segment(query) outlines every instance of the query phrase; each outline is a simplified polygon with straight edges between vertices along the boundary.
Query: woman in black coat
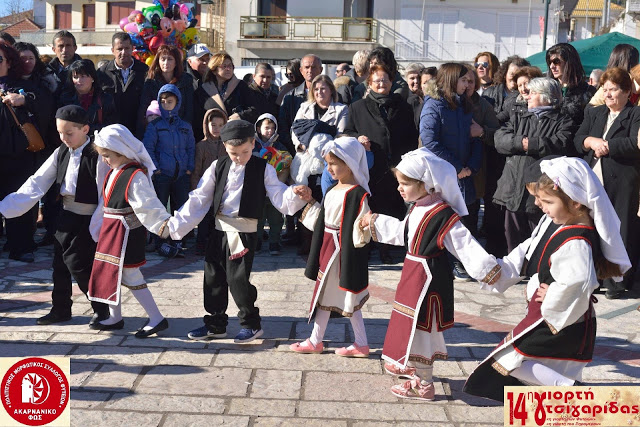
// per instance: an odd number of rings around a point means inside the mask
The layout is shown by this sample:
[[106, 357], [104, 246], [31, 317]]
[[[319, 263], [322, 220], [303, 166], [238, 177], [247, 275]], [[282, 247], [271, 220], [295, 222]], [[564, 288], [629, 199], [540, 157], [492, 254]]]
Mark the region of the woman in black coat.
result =
[[97, 74], [93, 61], [86, 59], [82, 59], [76, 61], [69, 66], [68, 71], [68, 85], [71, 89], [64, 90], [59, 99], [58, 108], [68, 105], [79, 105], [86, 111], [89, 119], [90, 135], [108, 125], [118, 123], [118, 116], [112, 95], [106, 92], [103, 92], [97, 78]]
[[[14, 48], [0, 41], [0, 55], [3, 59], [0, 63], [0, 91], [2, 99], [0, 103], [0, 200], [20, 187], [37, 168], [38, 153], [33, 153], [26, 150], [28, 145], [27, 139], [17, 125], [9, 109], [12, 108], [21, 123], [30, 122], [37, 126], [36, 115], [38, 111], [37, 91], [31, 82], [22, 79], [24, 69], [18, 53]], [[9, 258], [24, 262], [33, 262], [35, 246], [33, 238], [37, 213], [37, 203], [34, 208], [19, 217], [5, 219], [7, 241], [6, 246], [9, 251]]]
[[[370, 143], [375, 162], [370, 170], [370, 179], [369, 184], [372, 194], [370, 202], [373, 211], [401, 218], [405, 215], [406, 209], [403, 201], [396, 189], [397, 183], [390, 168], [399, 163], [402, 155], [418, 147], [418, 133], [415, 126], [413, 110], [400, 94], [391, 94], [392, 79], [382, 65], [373, 65], [366, 81], [370, 92], [363, 98], [351, 104], [344, 133], [357, 138], [363, 144]], [[387, 248], [381, 247], [381, 258], [383, 262], [391, 263]]]
[[632, 86], [631, 79], [626, 71], [619, 68], [613, 68], [606, 71], [601, 78], [605, 100], [605, 104], [585, 110], [584, 119], [574, 139], [575, 147], [600, 178], [621, 222], [620, 232], [633, 267], [626, 275], [623, 282], [615, 282], [610, 279], [605, 280], [603, 285], [607, 290], [605, 296], [611, 300], [623, 296], [625, 289], [631, 288], [638, 255], [639, 219], [637, 215], [640, 198], [640, 150], [638, 146], [638, 132], [640, 128], [640, 110], [628, 101]]

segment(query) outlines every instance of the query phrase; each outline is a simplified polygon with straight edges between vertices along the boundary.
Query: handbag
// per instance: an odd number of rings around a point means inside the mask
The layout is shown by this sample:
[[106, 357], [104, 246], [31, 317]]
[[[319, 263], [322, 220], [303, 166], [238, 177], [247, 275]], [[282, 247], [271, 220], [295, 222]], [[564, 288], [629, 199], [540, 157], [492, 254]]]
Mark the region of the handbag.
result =
[[6, 104], [5, 105], [8, 109], [13, 117], [17, 125], [21, 130], [24, 134], [27, 139], [28, 143], [27, 151], [34, 152], [38, 152], [44, 149], [45, 147], [44, 141], [38, 131], [33, 124], [28, 122], [21, 124], [16, 115], [12, 107]]

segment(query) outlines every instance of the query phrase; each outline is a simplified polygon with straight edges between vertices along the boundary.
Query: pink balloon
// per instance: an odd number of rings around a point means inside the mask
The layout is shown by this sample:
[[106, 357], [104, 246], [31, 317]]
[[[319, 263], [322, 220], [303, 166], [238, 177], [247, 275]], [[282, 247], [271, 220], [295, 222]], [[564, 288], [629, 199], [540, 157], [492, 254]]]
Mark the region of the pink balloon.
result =
[[128, 17], [127, 17], [120, 19], [119, 24], [120, 28], [124, 30], [125, 26], [129, 23], [129, 21]]
[[187, 26], [185, 22], [182, 20], [174, 20], [173, 23], [173, 27], [176, 31], [176, 33], [181, 33], [185, 30]]
[[138, 27], [136, 23], [134, 22], [129, 22], [131, 23], [127, 23], [123, 28], [124, 31], [129, 32], [138, 33]]

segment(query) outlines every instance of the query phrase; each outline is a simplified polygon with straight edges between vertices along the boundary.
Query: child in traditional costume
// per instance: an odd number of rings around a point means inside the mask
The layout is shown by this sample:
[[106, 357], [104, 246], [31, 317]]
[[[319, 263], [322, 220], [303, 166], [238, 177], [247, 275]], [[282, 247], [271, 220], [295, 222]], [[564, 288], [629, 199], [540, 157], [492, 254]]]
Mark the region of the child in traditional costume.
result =
[[109, 318], [97, 323], [95, 329], [104, 330], [112, 330], [123, 329], [124, 323], [121, 313], [121, 285], [129, 289], [148, 314], [149, 318], [146, 324], [134, 335], [138, 338], [145, 338], [168, 328], [168, 322], [160, 312], [139, 268], [145, 264], [145, 228], [158, 235], [167, 234], [166, 223], [170, 216], [165, 207], [157, 198], [151, 178], [155, 169], [154, 164], [141, 141], [137, 140], [124, 125], [110, 125], [95, 133], [95, 145], [104, 162], [111, 168], [104, 181], [104, 204], [103, 208], [104, 216], [98, 240], [97, 248], [91, 278], [89, 284], [89, 299], [109, 304]]
[[[584, 367], [592, 359], [596, 333], [596, 322], [592, 294], [598, 286], [598, 279], [621, 276], [631, 265], [619, 232], [620, 222], [602, 185], [587, 163], [581, 159], [562, 157], [541, 162], [542, 176], [533, 189], [544, 212], [560, 227], [546, 242], [537, 264], [537, 271], [528, 282], [527, 289], [528, 308], [526, 316], [502, 341], [497, 348], [473, 371], [463, 389], [468, 393], [502, 401], [504, 385], [535, 385], [564, 386], [579, 385]], [[513, 277], [511, 285], [519, 280], [517, 254], [511, 254], [501, 262], [507, 277]], [[496, 287], [500, 292], [508, 287], [508, 283]]]
[[316, 281], [310, 308], [309, 320], [315, 312], [314, 327], [310, 337], [302, 343], [295, 343], [290, 346], [291, 350], [300, 353], [321, 353], [323, 349], [322, 339], [332, 310], [350, 319], [356, 341], [350, 346], [336, 349], [336, 355], [347, 357], [368, 357], [369, 349], [361, 309], [368, 298], [368, 244], [371, 236], [360, 227], [360, 219], [368, 212], [369, 178], [365, 149], [354, 137], [341, 137], [326, 143], [322, 152], [332, 178], [338, 181], [326, 194], [322, 203], [309, 204], [302, 213], [301, 222], [307, 228], [314, 231], [305, 276]]
[[[91, 232], [100, 227], [101, 213], [95, 211], [102, 199], [102, 182], [108, 168], [98, 160], [98, 156], [93, 147], [92, 137], [88, 136], [89, 129], [87, 113], [81, 106], [69, 105], [56, 110], [56, 127], [63, 144], [57, 148], [38, 170], [15, 192], [8, 195], [0, 202], [0, 213], [6, 218], [19, 217], [32, 208], [47, 192], [52, 186], [62, 203], [63, 209], [58, 217], [54, 245], [52, 307], [50, 312], [36, 321], [38, 325], [47, 325], [71, 320], [72, 294], [72, 278], [76, 280], [79, 288], [86, 296], [88, 287], [96, 245]], [[108, 306], [99, 302], [91, 302], [94, 313], [89, 324], [92, 327], [108, 317]]]
[[259, 310], [255, 305], [257, 290], [249, 281], [256, 246], [258, 221], [262, 214], [265, 197], [268, 196], [273, 206], [281, 212], [291, 215], [300, 210], [311, 197], [309, 188], [303, 186], [289, 187], [279, 181], [274, 168], [263, 159], [252, 155], [254, 144], [254, 125], [243, 120], [229, 121], [222, 129], [221, 137], [228, 155], [214, 161], [205, 172], [196, 189], [191, 192], [187, 201], [168, 222], [171, 238], [179, 239], [200, 223], [210, 209], [216, 214], [206, 251], [204, 273], [204, 307], [209, 314], [204, 316], [204, 325], [189, 332], [188, 337], [195, 340], [206, 340], [226, 337], [228, 296], [229, 290], [239, 310], [238, 316], [242, 328], [233, 341], [237, 343], [247, 343], [263, 335]]
[[448, 358], [443, 331], [454, 326], [454, 296], [452, 271], [447, 255], [447, 251], [461, 261], [469, 274], [481, 282], [492, 284], [500, 277], [500, 267], [495, 258], [484, 250], [459, 220], [461, 215], [467, 215], [467, 208], [459, 188], [455, 169], [451, 164], [435, 155], [423, 147], [403, 156], [395, 171], [400, 194], [406, 202], [414, 203], [405, 219], [401, 221], [393, 217], [375, 214], [366, 216], [361, 225], [369, 228], [374, 240], [382, 243], [407, 246], [407, 251], [383, 348], [386, 372], [409, 380], [390, 389], [393, 394], [402, 398], [421, 400], [434, 400], [435, 392], [432, 377], [433, 361]]

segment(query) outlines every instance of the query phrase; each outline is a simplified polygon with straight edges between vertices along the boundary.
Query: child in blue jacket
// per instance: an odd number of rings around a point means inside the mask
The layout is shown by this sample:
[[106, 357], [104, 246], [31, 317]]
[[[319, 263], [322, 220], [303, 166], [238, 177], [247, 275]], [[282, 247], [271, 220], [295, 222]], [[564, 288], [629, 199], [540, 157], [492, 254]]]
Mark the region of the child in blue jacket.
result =
[[[171, 199], [171, 212], [175, 211], [187, 201], [190, 188], [190, 176], [195, 166], [195, 141], [192, 126], [178, 116], [181, 103], [181, 93], [177, 86], [170, 84], [166, 84], [159, 90], [157, 100], [160, 108], [161, 116], [147, 125], [143, 142], [156, 168], [153, 177], [154, 188], [160, 201], [165, 205]], [[156, 246], [161, 255], [169, 257], [182, 255], [181, 241], [171, 241], [165, 242], [157, 241]]]

